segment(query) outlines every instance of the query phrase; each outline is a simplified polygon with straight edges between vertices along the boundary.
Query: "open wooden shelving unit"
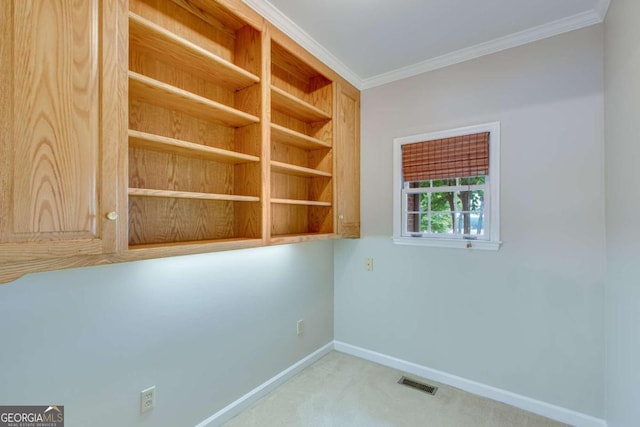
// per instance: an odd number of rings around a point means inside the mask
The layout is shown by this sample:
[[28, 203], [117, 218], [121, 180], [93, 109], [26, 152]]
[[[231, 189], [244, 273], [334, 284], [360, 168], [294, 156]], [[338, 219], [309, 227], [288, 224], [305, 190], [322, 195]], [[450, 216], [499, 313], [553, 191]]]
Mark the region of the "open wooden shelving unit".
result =
[[271, 120], [270, 128], [271, 216], [270, 239], [275, 242], [286, 242], [308, 240], [311, 236], [328, 237], [334, 233], [333, 130], [333, 81], [308, 62], [277, 42], [271, 41]]
[[203, 9], [196, 6], [197, 2], [157, 0], [131, 0], [129, 14], [129, 182], [128, 236], [129, 249], [174, 248], [187, 245], [223, 243], [226, 248], [234, 242], [243, 247], [262, 244], [262, 210], [261, 156], [262, 152], [260, 32], [221, 6]]
[[[45, 7], [17, 8], [18, 0], [8, 0], [2, 9], [15, 25], [4, 26], [8, 47], [1, 52], [10, 72], [4, 82], [7, 117], [22, 117], [24, 123], [39, 119], [45, 109], [54, 128], [63, 130], [50, 136], [48, 128], [36, 132], [30, 127], [8, 127], [3, 159], [15, 155], [17, 167], [0, 169], [0, 194], [5, 196], [4, 235], [0, 235], [0, 283], [30, 272], [295, 242], [359, 236], [359, 136], [360, 92], [241, 0], [150, 0], [104, 1], [51, 11]], [[41, 73], [33, 73], [34, 62], [13, 54], [25, 50], [34, 58], [45, 58], [51, 36], [62, 41], [55, 60]], [[45, 140], [57, 173], [30, 158]], [[74, 85], [43, 85], [42, 80], [57, 81], [55, 75], [63, 68]], [[55, 192], [32, 190], [43, 179]], [[19, 28], [34, 28], [27, 38]]]
[[247, 19], [235, 0], [131, 0], [129, 10], [129, 182], [128, 235], [129, 249], [174, 248], [202, 243], [208, 245], [237, 241], [240, 246], [283, 243], [330, 238], [336, 235], [335, 130], [336, 76], [287, 38], [272, 37], [274, 30], [265, 32], [256, 19]]

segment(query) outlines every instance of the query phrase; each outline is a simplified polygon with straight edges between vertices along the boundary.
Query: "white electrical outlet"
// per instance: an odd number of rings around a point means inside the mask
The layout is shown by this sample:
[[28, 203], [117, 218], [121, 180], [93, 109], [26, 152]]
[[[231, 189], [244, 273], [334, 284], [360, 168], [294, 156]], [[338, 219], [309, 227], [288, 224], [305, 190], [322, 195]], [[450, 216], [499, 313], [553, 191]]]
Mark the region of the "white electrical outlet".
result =
[[140, 392], [140, 408], [141, 414], [151, 410], [155, 407], [155, 385]]
[[373, 258], [369, 257], [367, 258], [365, 258], [365, 270], [368, 271], [373, 271]]
[[303, 321], [302, 319], [297, 321], [297, 335], [302, 335], [304, 332], [304, 319]]

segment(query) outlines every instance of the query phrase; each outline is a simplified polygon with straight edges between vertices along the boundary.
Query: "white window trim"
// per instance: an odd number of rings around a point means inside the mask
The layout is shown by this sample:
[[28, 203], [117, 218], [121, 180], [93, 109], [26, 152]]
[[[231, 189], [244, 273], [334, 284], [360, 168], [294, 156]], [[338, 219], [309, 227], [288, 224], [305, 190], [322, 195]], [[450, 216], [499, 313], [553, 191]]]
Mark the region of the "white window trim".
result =
[[[501, 247], [500, 234], [500, 205], [499, 201], [500, 191], [500, 122], [493, 122], [484, 124], [402, 137], [394, 139], [393, 155], [394, 169], [393, 196], [393, 243], [406, 245], [487, 250], [497, 250]], [[489, 240], [483, 240], [437, 237], [408, 237], [402, 236], [402, 205], [403, 201], [402, 182], [402, 146], [407, 144], [478, 133], [490, 132], [489, 150], [490, 210], [490, 217]]]

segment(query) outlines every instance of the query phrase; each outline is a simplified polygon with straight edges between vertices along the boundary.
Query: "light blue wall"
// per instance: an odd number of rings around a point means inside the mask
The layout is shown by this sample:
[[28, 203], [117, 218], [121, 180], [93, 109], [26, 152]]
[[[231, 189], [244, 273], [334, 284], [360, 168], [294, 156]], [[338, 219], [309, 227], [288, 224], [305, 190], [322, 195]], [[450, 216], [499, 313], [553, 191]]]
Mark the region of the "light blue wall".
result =
[[[335, 339], [597, 417], [603, 417], [603, 327], [605, 259], [603, 84], [603, 27], [599, 25], [364, 91], [362, 99], [362, 214], [363, 240], [335, 242]], [[501, 236], [504, 244], [498, 253], [400, 246], [392, 244], [392, 138], [492, 121], [501, 121]], [[374, 257], [374, 272], [364, 272], [364, 257]]]
[[613, 0], [605, 22], [605, 88], [607, 192], [607, 278], [606, 285], [607, 315], [606, 332], [607, 336], [606, 401], [607, 417], [610, 427], [635, 427], [640, 425], [640, 252], [638, 246], [640, 235], [638, 220], [640, 209], [640, 93], [640, 3], [636, 0]]
[[[11, 284], [0, 286], [0, 404], [64, 404], [68, 427], [152, 426], [157, 427], [193, 426], [333, 339], [333, 247], [330, 241], [154, 260], [29, 275]], [[139, 413], [139, 392], [150, 385], [156, 385], [156, 409], [142, 417]], [[305, 334], [299, 338], [296, 334], [297, 319], [305, 319]]]

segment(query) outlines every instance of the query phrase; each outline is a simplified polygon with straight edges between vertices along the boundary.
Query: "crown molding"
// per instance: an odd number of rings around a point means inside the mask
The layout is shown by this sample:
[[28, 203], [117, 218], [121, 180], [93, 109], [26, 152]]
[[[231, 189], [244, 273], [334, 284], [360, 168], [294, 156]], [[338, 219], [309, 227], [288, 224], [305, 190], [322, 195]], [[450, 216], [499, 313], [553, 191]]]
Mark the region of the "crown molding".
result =
[[491, 54], [603, 22], [610, 5], [611, 0], [598, 0], [594, 9], [519, 32], [462, 49], [384, 73], [366, 78], [360, 77], [289, 18], [267, 0], [241, 0], [246, 4], [282, 31], [332, 69], [360, 90], [364, 90], [382, 85]]
[[603, 19], [599, 11], [591, 10], [519, 32], [462, 49], [388, 72], [368, 78], [362, 80], [361, 89], [367, 89], [417, 75], [505, 50], [592, 25], [601, 23]]
[[595, 7], [594, 9], [598, 14], [603, 22], [605, 18], [611, 3], [611, 0], [598, 0], [598, 2]]
[[243, 0], [243, 2], [269, 21], [276, 27], [294, 40], [325, 64], [361, 91], [362, 79], [329, 51], [267, 0]]

